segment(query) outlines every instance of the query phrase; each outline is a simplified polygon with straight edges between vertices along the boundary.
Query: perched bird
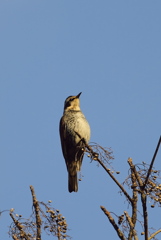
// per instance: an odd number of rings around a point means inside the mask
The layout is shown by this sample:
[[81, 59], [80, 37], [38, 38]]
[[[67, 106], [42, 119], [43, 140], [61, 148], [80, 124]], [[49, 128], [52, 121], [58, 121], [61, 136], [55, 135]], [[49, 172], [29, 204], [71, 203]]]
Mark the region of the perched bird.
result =
[[63, 155], [65, 159], [67, 169], [68, 173], [68, 188], [69, 192], [73, 192], [71, 191], [77, 192], [78, 190], [77, 172], [81, 170], [81, 167], [84, 153], [83, 149], [84, 145], [83, 138], [88, 144], [90, 137], [90, 127], [84, 115], [80, 109], [80, 102], [79, 98], [81, 94], [80, 92], [77, 96], [70, 96], [65, 100], [64, 107], [64, 112], [59, 125], [61, 143]]

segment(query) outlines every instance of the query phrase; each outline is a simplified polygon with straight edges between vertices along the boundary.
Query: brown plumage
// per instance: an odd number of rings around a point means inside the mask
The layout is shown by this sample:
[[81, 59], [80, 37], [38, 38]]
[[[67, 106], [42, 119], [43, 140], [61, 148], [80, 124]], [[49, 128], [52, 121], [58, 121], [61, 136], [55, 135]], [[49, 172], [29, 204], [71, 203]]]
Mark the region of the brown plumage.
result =
[[80, 92], [77, 96], [70, 96], [65, 100], [64, 107], [64, 112], [62, 117], [60, 121], [60, 136], [63, 155], [65, 159], [67, 169], [68, 173], [68, 188], [69, 192], [73, 192], [71, 191], [77, 192], [78, 190], [77, 172], [81, 170], [81, 168], [84, 152], [82, 149], [84, 145], [82, 140], [80, 139], [85, 139], [86, 142], [88, 142], [90, 138], [90, 127], [88, 123], [80, 109], [80, 103], [79, 98], [81, 94]]

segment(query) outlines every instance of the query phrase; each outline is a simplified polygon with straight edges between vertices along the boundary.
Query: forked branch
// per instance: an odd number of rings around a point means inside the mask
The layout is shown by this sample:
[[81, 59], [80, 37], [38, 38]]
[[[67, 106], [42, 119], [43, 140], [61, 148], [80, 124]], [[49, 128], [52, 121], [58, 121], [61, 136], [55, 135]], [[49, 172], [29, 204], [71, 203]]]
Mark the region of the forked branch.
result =
[[118, 235], [121, 240], [126, 240], [126, 238], [125, 238], [123, 233], [122, 232], [119, 228], [115, 221], [111, 215], [110, 212], [107, 211], [105, 207], [101, 206], [100, 207], [104, 213], [108, 218], [110, 222], [116, 231]]

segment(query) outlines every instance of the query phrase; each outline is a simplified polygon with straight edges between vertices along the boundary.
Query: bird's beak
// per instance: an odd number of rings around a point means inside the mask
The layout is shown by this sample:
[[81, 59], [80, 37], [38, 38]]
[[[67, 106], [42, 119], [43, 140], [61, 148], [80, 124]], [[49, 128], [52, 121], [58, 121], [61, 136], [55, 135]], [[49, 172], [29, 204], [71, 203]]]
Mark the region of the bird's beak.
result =
[[82, 92], [81, 92], [75, 97], [79, 98]]

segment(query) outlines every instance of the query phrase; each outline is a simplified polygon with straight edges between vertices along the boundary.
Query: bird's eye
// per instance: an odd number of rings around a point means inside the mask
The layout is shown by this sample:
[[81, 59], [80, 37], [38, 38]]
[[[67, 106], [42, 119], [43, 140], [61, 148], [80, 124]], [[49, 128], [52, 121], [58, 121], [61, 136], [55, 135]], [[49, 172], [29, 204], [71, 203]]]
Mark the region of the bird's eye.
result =
[[76, 98], [70, 98], [69, 102], [70, 101], [72, 101]]

